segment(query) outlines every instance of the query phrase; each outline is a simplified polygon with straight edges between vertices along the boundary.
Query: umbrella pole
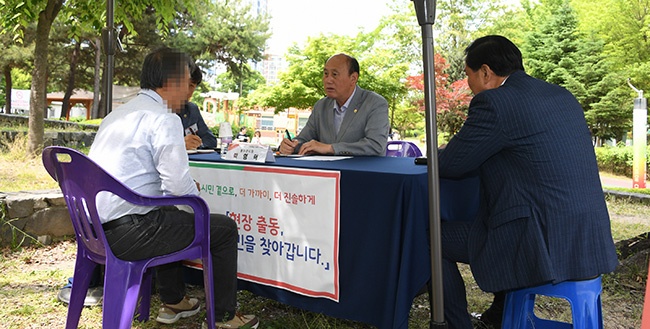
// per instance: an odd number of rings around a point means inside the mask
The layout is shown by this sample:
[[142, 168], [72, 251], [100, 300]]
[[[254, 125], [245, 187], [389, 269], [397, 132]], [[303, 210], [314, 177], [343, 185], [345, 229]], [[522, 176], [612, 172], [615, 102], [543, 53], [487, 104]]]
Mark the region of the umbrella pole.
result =
[[105, 109], [104, 114], [107, 115], [112, 111], [113, 85], [114, 60], [115, 48], [115, 42], [116, 38], [114, 24], [114, 0], [107, 0], [107, 20], [106, 27], [102, 30], [103, 50], [106, 57], [103, 86], [104, 92], [104, 103]]
[[433, 26], [435, 19], [436, 0], [413, 0], [419, 24], [422, 30], [423, 54], [425, 110], [426, 118], [426, 134], [428, 177], [429, 205], [430, 242], [431, 264], [431, 280], [430, 289], [431, 317], [430, 328], [448, 328], [447, 324], [444, 318], [444, 309], [441, 246], [440, 230], [441, 230], [438, 168], [436, 111], [434, 55]]

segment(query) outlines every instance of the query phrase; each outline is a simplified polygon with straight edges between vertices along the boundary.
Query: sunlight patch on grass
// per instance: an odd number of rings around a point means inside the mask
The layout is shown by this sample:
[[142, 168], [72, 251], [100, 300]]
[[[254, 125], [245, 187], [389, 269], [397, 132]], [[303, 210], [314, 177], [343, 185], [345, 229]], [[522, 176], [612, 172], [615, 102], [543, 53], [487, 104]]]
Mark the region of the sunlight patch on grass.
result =
[[22, 137], [17, 137], [13, 143], [3, 143], [7, 147], [0, 152], [0, 191], [5, 192], [27, 191], [53, 189], [59, 188], [57, 184], [47, 173], [43, 166], [41, 156], [31, 157], [27, 156], [27, 137]]
[[622, 192], [631, 193], [642, 194], [646, 195], [650, 195], [650, 189], [631, 188], [613, 187], [608, 187], [605, 189], [609, 190]]
[[650, 223], [646, 224], [638, 223], [631, 224], [612, 221], [611, 226], [612, 232], [612, 236], [615, 241], [619, 241], [629, 239], [637, 236], [641, 233], [650, 232]]
[[650, 205], [647, 205], [635, 202], [631, 202], [627, 200], [623, 199], [618, 199], [615, 201], [608, 201], [607, 205], [610, 215], [614, 215], [635, 216], [643, 218], [647, 218], [650, 223]]

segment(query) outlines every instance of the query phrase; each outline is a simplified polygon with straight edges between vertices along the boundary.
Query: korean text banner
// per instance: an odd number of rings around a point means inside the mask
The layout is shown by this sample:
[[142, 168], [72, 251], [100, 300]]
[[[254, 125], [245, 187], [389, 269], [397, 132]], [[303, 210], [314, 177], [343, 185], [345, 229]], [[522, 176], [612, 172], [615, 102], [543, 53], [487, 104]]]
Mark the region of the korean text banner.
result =
[[339, 302], [339, 266], [338, 261], [339, 239], [339, 194], [340, 172], [251, 165], [196, 162], [190, 162], [191, 175], [200, 185], [200, 196], [206, 200], [212, 213], [226, 214], [236, 222], [238, 227], [238, 278], [284, 289], [307, 296], [327, 298]]

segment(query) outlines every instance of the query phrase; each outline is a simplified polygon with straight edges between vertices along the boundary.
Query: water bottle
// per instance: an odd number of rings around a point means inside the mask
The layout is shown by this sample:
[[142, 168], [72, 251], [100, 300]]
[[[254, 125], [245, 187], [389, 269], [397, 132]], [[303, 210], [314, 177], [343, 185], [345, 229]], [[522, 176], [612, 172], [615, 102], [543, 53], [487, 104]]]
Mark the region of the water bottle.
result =
[[221, 155], [223, 158], [227, 152], [229, 146], [232, 141], [232, 137], [222, 137], [220, 138], [221, 142]]

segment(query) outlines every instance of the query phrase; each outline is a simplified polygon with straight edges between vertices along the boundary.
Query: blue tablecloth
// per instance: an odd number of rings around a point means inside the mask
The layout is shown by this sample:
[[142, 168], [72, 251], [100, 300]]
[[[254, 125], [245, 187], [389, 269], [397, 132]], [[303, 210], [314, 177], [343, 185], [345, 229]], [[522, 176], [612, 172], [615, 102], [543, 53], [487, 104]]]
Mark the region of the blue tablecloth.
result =
[[[340, 252], [339, 256], [340, 274], [340, 299], [338, 303], [328, 299], [307, 297], [284, 290], [239, 280], [239, 288], [297, 307], [335, 317], [360, 321], [382, 328], [407, 328], [409, 311], [414, 297], [430, 278], [430, 257], [428, 243], [428, 183], [427, 166], [415, 165], [413, 158], [375, 157], [358, 157], [334, 161], [309, 161], [278, 157], [275, 163], [267, 163], [263, 165], [316, 169], [335, 170], [341, 171], [340, 190]], [[441, 220], [474, 220], [478, 203], [478, 178], [472, 177], [458, 181], [441, 179]], [[190, 155], [190, 161], [222, 161], [217, 153]]]

